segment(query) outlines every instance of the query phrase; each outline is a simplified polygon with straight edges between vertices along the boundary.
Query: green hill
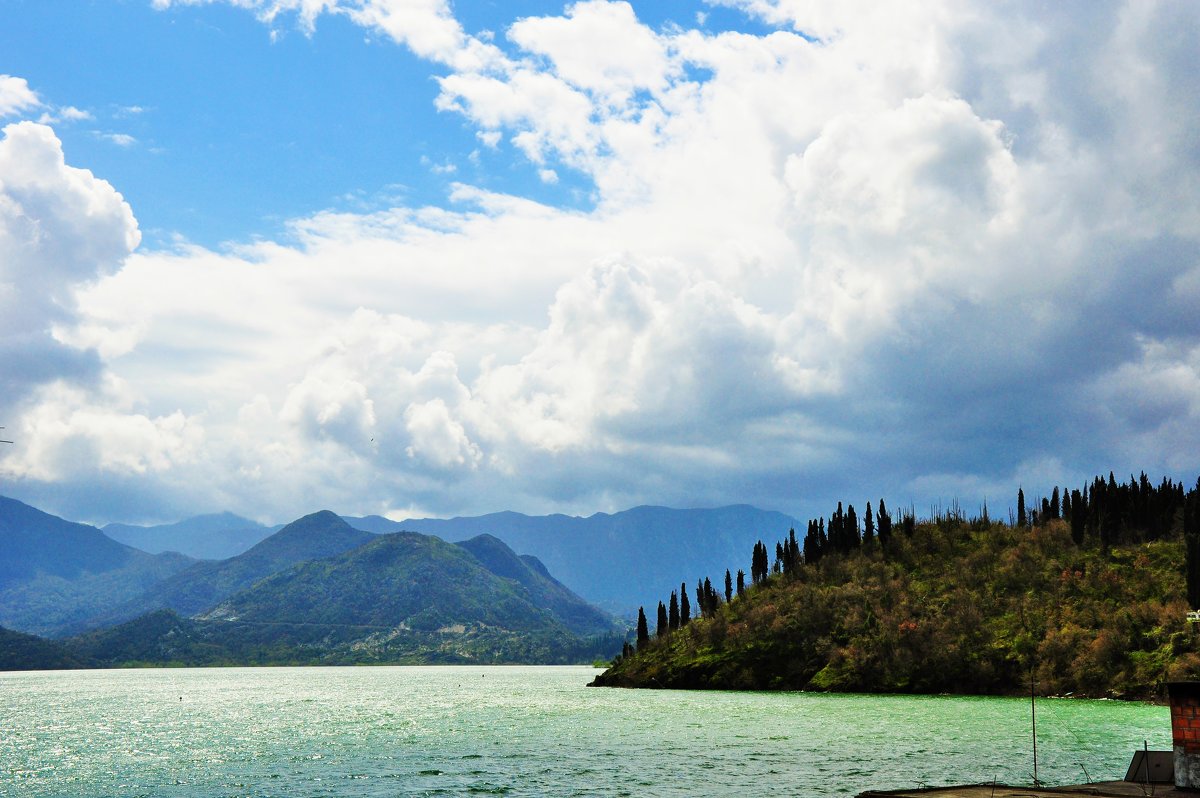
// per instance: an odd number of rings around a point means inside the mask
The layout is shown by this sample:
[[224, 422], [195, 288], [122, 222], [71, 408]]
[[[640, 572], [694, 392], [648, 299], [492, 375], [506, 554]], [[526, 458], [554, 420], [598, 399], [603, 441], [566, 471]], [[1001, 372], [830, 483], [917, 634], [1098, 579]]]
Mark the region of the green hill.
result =
[[195, 561], [175, 553], [152, 555], [114, 541], [93, 527], [64, 520], [9, 498], [0, 497], [0, 625], [38, 635], [63, 636], [95, 624], [105, 608], [134, 599], [153, 584], [190, 566]]
[[[263, 580], [199, 617], [201, 621], [226, 625], [226, 636], [253, 645], [275, 642], [316, 651], [329, 661], [472, 662], [576, 662], [595, 647], [579, 638], [552, 610], [540, 606], [533, 593], [518, 580], [493, 574], [468, 549], [417, 533], [402, 532], [376, 537], [370, 543], [337, 556], [301, 564]], [[610, 638], [606, 646], [619, 645], [619, 638]]]
[[[490, 563], [486, 566], [466, 548], [414, 532], [369, 537], [367, 544], [331, 557], [303, 562], [260, 580], [198, 617], [186, 618], [167, 608], [65, 641], [69, 652], [79, 661], [94, 667], [153, 665], [423, 663], [564, 663], [592, 661], [596, 656], [610, 656], [624, 636], [603, 613], [587, 614], [546, 574], [541, 574], [497, 541], [478, 540], [474, 544]], [[564, 603], [568, 610], [564, 620], [544, 605], [549, 594], [549, 604]], [[576, 635], [569, 627], [581, 621], [593, 636]], [[498, 575], [495, 570], [511, 570], [513, 577]]]
[[55, 670], [81, 667], [81, 661], [62, 644], [35, 636], [0, 628], [0, 671], [39, 670]]
[[304, 561], [322, 558], [349, 550], [375, 539], [374, 535], [351, 527], [331, 511], [320, 511], [294, 521], [241, 554], [225, 560], [201, 562], [154, 585], [135, 599], [115, 608], [103, 617], [110, 624], [124, 621], [165, 607], [187, 617], [208, 609], [261, 579]]
[[488, 533], [457, 544], [471, 553], [483, 566], [497, 576], [515, 581], [526, 590], [531, 603], [550, 612], [573, 633], [586, 636], [617, 631], [613, 618], [585, 601], [556, 580], [537, 558], [529, 555], [518, 556], [502, 541]]
[[913, 692], [1002, 693], [1028, 691], [1031, 667], [1041, 694], [1159, 696], [1164, 681], [1200, 674], [1197, 640], [1186, 621], [1185, 544], [1178, 531], [1159, 540], [1104, 543], [1089, 537], [1077, 543], [1066, 520], [1050, 520], [1030, 528], [950, 517], [895, 532], [885, 544], [874, 538], [847, 552], [835, 552], [768, 577], [691, 624], [645, 640], [637, 652], [629, 650], [594, 682], [600, 686]]

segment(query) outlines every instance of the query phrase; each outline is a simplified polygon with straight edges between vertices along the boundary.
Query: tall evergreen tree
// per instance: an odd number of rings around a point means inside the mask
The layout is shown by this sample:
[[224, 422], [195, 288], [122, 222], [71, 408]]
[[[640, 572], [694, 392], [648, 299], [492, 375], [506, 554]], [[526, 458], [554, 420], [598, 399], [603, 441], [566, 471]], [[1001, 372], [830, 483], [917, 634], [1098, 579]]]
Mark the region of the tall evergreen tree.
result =
[[736, 580], [736, 593], [739, 598], [745, 595], [745, 570], [739, 569]]
[[1084, 542], [1087, 520], [1087, 507], [1083, 499], [1083, 494], [1078, 490], [1073, 490], [1071, 494], [1069, 521], [1072, 540], [1078, 546], [1082, 546]]
[[669, 610], [668, 627], [670, 631], [676, 631], [680, 626], [680, 614], [678, 598], [676, 592], [672, 591], [669, 601]]
[[727, 568], [725, 575], [725, 596], [726, 604], [732, 600], [733, 592], [733, 584], [730, 571]]
[[1050, 519], [1057, 519], [1061, 518], [1061, 506], [1059, 489], [1056, 485], [1053, 489], [1051, 498], [1049, 502], [1048, 511], [1048, 515]]
[[1024, 528], [1028, 526], [1028, 518], [1025, 501], [1025, 498], [1022, 487], [1018, 489], [1018, 499], [1017, 522], [1018, 526]]
[[845, 527], [845, 531], [848, 549], [852, 550], [858, 548], [861, 544], [860, 532], [858, 522], [858, 518], [853, 505], [848, 505], [846, 513]]
[[649, 637], [647, 622], [643, 607], [639, 607], [639, 611], [637, 625], [637, 647], [639, 651], [648, 643]]
[[881, 544], [886, 545], [891, 538], [892, 528], [892, 519], [890, 513], [887, 511], [884, 500], [881, 498], [878, 505], [877, 518], [878, 536]]
[[864, 524], [863, 540], [864, 544], [868, 545], [873, 544], [875, 536], [875, 521], [870, 502], [867, 502], [863, 520]]
[[669, 620], [666, 607], [662, 601], [658, 601], [656, 637], [664, 637], [669, 631]]
[[681, 583], [680, 594], [680, 627], [686, 626], [691, 621], [691, 613], [690, 604], [687, 593], [686, 583]]

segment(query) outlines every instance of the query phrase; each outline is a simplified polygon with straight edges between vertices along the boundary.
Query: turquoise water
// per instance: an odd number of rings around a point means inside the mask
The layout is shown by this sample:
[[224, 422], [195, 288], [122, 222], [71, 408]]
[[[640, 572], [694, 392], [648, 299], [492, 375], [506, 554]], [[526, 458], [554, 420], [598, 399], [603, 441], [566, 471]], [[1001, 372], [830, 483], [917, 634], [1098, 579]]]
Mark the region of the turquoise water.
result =
[[[596, 671], [586, 667], [373, 667], [156, 670], [0, 673], [0, 796], [201, 796], [242, 797], [506, 795], [543, 796], [851, 795], [869, 788], [989, 781], [1028, 783], [1032, 776], [1028, 699], [645, 691], [585, 688]], [[1039, 775], [1047, 783], [1074, 783], [1122, 777], [1134, 748], [1170, 748], [1169, 714], [1163, 707], [1107, 701], [1043, 700], [1037, 704]]]

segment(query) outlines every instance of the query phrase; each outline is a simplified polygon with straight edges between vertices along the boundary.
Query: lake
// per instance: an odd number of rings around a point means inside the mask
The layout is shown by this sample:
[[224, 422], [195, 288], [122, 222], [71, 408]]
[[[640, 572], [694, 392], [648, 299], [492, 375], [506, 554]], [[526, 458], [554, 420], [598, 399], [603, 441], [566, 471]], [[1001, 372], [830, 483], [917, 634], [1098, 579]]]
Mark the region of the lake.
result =
[[[0, 796], [217, 796], [242, 797], [506, 795], [543, 796], [849, 795], [868, 789], [988, 781], [1028, 783], [1032, 776], [1029, 700], [1000, 698], [645, 691], [586, 688], [596, 671], [589, 667], [363, 667], [353, 668], [168, 669], [0, 673]], [[1165, 707], [1122, 702], [1044, 699], [1037, 702], [1039, 777], [1055, 784], [1122, 777], [1134, 748], [1170, 749], [1169, 713]]]

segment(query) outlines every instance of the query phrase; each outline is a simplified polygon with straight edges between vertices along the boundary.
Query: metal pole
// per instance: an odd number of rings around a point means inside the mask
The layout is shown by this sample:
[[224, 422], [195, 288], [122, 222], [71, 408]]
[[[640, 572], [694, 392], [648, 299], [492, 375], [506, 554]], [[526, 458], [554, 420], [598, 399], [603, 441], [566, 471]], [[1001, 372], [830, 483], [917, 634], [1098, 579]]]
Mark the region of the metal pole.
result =
[[1033, 787], [1040, 787], [1040, 782], [1038, 778], [1037, 755], [1036, 716], [1036, 705], [1035, 690], [1034, 671], [1031, 666], [1031, 721], [1032, 733], [1033, 755]]

